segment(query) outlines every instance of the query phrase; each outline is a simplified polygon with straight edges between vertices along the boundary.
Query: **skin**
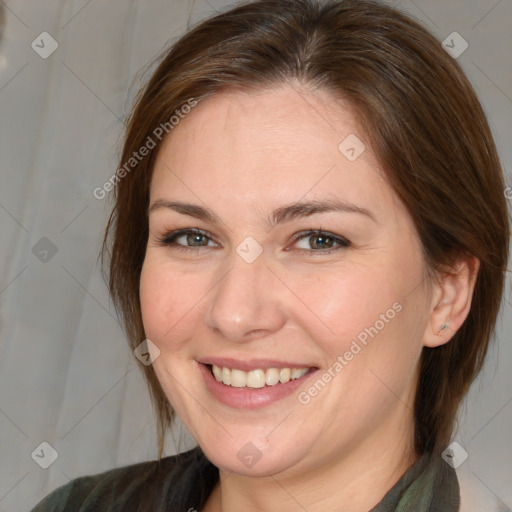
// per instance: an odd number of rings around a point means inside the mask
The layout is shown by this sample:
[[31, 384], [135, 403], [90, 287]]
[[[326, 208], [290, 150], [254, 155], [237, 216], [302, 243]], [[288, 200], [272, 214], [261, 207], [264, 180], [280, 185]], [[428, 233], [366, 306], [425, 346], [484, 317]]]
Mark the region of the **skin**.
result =
[[[352, 163], [337, 148], [350, 133], [365, 141], [351, 108], [323, 91], [312, 92], [303, 87], [285, 86], [258, 92], [221, 92], [199, 103], [171, 133], [160, 149], [151, 183], [150, 205], [160, 199], [190, 203], [211, 209], [221, 220], [217, 224], [160, 207], [149, 213], [149, 238], [142, 272], [140, 294], [146, 335], [161, 351], [153, 366], [163, 390], [185, 425], [211, 461], [220, 469], [220, 478], [203, 511], [259, 510], [365, 512], [374, 506], [418, 457], [413, 448], [413, 403], [421, 348], [448, 342], [468, 314], [478, 264], [477, 260], [460, 260], [453, 273], [431, 284], [426, 280], [420, 242], [408, 212], [389, 185], [369, 147]], [[296, 393], [265, 407], [252, 410], [231, 408], [217, 401], [206, 387], [197, 361], [211, 355], [245, 359], [267, 357], [319, 368], [318, 376], [327, 371], [364, 329], [372, 326], [396, 302], [402, 308], [306, 406], [298, 402]], [[371, 211], [372, 216], [351, 212], [326, 212], [290, 219], [269, 229], [266, 220], [272, 210], [292, 202], [339, 198]], [[293, 234], [317, 228], [351, 241], [348, 247], [336, 244], [324, 250], [317, 237], [293, 240]], [[207, 238], [181, 237], [170, 247], [160, 242], [170, 231], [193, 227], [207, 232]], [[250, 235], [264, 251], [249, 264], [235, 250]], [[261, 459], [249, 469], [236, 455], [250, 441], [261, 453]]]

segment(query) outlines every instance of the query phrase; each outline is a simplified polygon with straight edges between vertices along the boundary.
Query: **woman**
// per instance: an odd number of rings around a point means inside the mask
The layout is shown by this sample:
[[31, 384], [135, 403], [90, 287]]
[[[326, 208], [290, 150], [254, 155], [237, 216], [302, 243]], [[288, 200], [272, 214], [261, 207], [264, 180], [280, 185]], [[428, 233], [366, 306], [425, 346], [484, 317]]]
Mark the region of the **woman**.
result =
[[462, 510], [456, 472], [445, 460], [458, 407], [482, 365], [500, 305], [508, 253], [509, 228], [502, 172], [491, 134], [478, 99], [459, 66], [431, 34], [400, 12], [374, 1], [262, 0], [242, 5], [199, 24], [168, 51], [139, 98], [130, 118], [120, 167], [111, 180], [116, 202], [106, 233], [103, 256], [109, 255], [109, 287], [148, 384], [159, 418], [160, 458], [166, 433], [175, 411], [198, 443], [196, 450], [75, 480], [46, 497], [34, 510], [182, 510], [221, 511], [244, 510], [445, 511]]

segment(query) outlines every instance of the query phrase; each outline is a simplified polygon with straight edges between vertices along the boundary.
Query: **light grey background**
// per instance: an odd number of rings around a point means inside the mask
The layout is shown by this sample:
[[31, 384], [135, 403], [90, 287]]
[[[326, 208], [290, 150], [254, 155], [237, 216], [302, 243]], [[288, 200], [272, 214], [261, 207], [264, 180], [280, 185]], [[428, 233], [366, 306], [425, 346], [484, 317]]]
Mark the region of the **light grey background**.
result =
[[[0, 512], [27, 511], [45, 494], [72, 478], [156, 457], [156, 447], [151, 406], [145, 386], [115, 318], [96, 261], [110, 203], [93, 198], [92, 189], [103, 184], [116, 169], [124, 117], [141, 80], [138, 72], [169, 42], [178, 37], [193, 23], [221, 8], [228, 2], [176, 0], [9, 0], [5, 3], [6, 25], [0, 48], [0, 400]], [[512, 66], [512, 0], [422, 1], [392, 2], [421, 20], [442, 41], [455, 30], [470, 44], [459, 59], [482, 100], [498, 144], [509, 186], [512, 157]], [[471, 479], [473, 491], [488, 495], [504, 511], [512, 507], [512, 361], [510, 291], [508, 280], [496, 344], [489, 355], [484, 373], [473, 388], [461, 417], [461, 426], [455, 438], [470, 456], [460, 469]], [[58, 459], [47, 469], [42, 469], [30, 455], [45, 440], [58, 452]], [[44, 60], [30, 46], [46, 30], [60, 45], [50, 57]], [[168, 444], [168, 454], [192, 446], [186, 434], [177, 432]]]

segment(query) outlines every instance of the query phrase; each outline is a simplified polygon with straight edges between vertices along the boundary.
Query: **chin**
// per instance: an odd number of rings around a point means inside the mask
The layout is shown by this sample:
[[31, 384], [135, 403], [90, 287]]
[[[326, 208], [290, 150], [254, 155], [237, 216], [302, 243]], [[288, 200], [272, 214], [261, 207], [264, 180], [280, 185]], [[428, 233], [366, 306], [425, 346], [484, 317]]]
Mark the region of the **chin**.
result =
[[241, 475], [253, 477], [265, 477], [282, 473], [295, 466], [310, 452], [309, 447], [301, 446], [301, 451], [297, 450], [296, 445], [303, 445], [303, 442], [299, 442], [289, 438], [287, 443], [277, 437], [271, 441], [264, 438], [260, 439], [256, 436], [236, 434], [230, 437], [227, 433], [222, 440], [218, 437], [198, 443], [209, 460], [222, 471], [231, 472]]

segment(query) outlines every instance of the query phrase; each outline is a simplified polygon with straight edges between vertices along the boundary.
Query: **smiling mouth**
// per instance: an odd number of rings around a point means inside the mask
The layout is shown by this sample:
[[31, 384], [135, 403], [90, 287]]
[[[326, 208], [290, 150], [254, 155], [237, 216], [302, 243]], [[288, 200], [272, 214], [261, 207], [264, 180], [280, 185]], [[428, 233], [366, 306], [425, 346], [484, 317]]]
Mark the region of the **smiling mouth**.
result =
[[212, 364], [208, 364], [207, 366], [217, 382], [222, 383], [228, 386], [239, 388], [262, 388], [266, 386], [274, 386], [280, 384], [284, 384], [292, 380], [298, 380], [317, 368], [279, 368], [257, 369], [246, 371], [219, 366]]

